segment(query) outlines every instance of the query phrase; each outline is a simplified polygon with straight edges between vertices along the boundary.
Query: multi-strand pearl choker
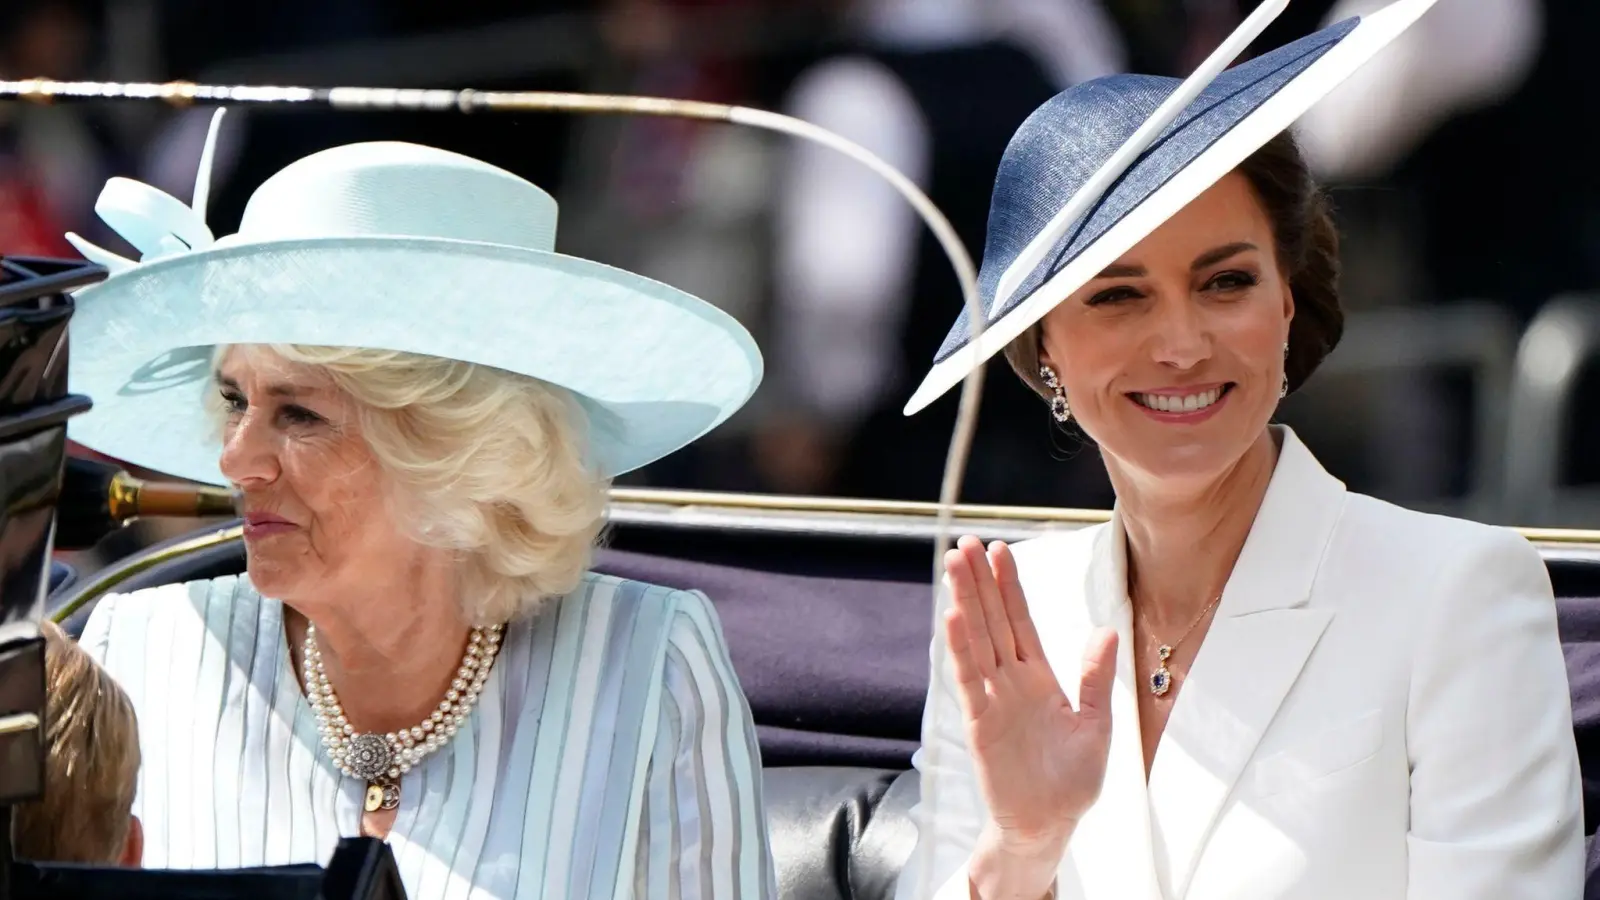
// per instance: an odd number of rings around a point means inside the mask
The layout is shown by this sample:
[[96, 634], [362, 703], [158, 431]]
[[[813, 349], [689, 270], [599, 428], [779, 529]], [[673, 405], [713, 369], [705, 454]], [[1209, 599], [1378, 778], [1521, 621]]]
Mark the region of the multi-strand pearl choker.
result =
[[393, 810], [400, 804], [400, 778], [432, 753], [447, 743], [467, 720], [482, 691], [500, 647], [503, 626], [495, 625], [473, 629], [461, 664], [444, 698], [430, 717], [414, 727], [386, 734], [355, 732], [326, 676], [314, 626], [309, 624], [304, 643], [303, 674], [307, 695], [319, 724], [322, 740], [333, 761], [346, 776], [364, 779], [368, 784], [364, 806], [366, 811]]

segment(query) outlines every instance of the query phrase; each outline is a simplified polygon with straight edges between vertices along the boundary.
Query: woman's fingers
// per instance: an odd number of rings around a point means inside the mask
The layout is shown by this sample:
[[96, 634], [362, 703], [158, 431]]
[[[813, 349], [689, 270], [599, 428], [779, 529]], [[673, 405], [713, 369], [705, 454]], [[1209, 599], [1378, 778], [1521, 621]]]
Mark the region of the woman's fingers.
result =
[[945, 554], [945, 564], [953, 611], [960, 614], [970, 654], [980, 674], [985, 677], [992, 675], [996, 669], [997, 661], [989, 634], [989, 626], [976, 584], [973, 570], [967, 555], [959, 549], [952, 549]]
[[1115, 681], [1118, 634], [1114, 629], [1100, 628], [1092, 634], [1085, 652], [1080, 683], [1078, 712], [1080, 717], [1109, 724], [1111, 717], [1111, 703], [1112, 687]]
[[966, 556], [973, 575], [997, 662], [1001, 664], [1017, 659], [1014, 639], [998, 584], [995, 579], [990, 560], [981, 541], [974, 536], [968, 535], [958, 540], [958, 547]]
[[1045, 659], [1042, 644], [1030, 615], [1025, 595], [1022, 589], [1015, 560], [1007, 544], [996, 541], [989, 546], [988, 557], [1011, 630], [1018, 658], [1025, 660], [1041, 660]]
[[982, 715], [987, 707], [988, 700], [984, 675], [979, 671], [964, 616], [959, 610], [952, 609], [945, 614], [946, 641], [950, 650], [960, 700], [969, 720], [975, 719]]

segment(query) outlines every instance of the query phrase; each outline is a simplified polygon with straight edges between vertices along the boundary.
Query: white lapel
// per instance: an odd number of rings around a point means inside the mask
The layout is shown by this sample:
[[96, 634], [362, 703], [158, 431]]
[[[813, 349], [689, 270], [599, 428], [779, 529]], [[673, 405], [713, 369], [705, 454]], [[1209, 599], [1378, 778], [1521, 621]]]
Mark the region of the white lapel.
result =
[[1155, 861], [1168, 897], [1183, 898], [1201, 852], [1226, 799], [1334, 613], [1326, 608], [1305, 608], [1324, 553], [1345, 504], [1345, 486], [1326, 472], [1290, 430], [1282, 427], [1282, 450], [1263, 503], [1225, 590], [1214, 621], [1179, 694], [1156, 754], [1148, 785]]
[[[1113, 727], [1107, 771], [1101, 795], [1074, 833], [1069, 853], [1060, 870], [1058, 895], [1064, 900], [1113, 896], [1123, 900], [1160, 900], [1161, 896], [1154, 871], [1149, 811], [1136, 693], [1139, 681], [1126, 650], [1119, 650], [1117, 681], [1112, 698]], [[1077, 703], [1083, 649], [1090, 631], [1099, 627], [1113, 627], [1119, 632], [1121, 648], [1131, 647], [1132, 615], [1126, 595], [1125, 532], [1115, 511], [1108, 526], [1099, 529], [1093, 540], [1088, 567], [1074, 568], [1074, 560], [1055, 559], [1063, 565], [1029, 566], [1046, 577], [1027, 586], [1031, 608], [1049, 660], [1068, 697]]]

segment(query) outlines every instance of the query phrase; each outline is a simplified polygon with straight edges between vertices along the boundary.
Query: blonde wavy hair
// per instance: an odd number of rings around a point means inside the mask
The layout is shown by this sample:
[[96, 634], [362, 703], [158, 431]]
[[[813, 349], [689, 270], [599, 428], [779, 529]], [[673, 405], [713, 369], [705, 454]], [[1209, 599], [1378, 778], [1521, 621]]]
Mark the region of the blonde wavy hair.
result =
[[[288, 362], [320, 369], [354, 402], [361, 433], [393, 490], [386, 499], [396, 505], [395, 521], [409, 523], [410, 537], [422, 545], [447, 550], [458, 557], [464, 612], [473, 624], [499, 623], [534, 614], [546, 599], [572, 591], [588, 568], [605, 519], [609, 484], [588, 462], [587, 416], [569, 391], [534, 378], [466, 362], [395, 351], [299, 345], [235, 345], [264, 349]], [[229, 347], [218, 347], [212, 367], [220, 364]], [[213, 406], [220, 418], [225, 414], [219, 397]]]
[[45, 797], [16, 806], [10, 836], [15, 854], [28, 860], [106, 865], [118, 862], [128, 839], [141, 759], [137, 717], [129, 697], [101, 666], [53, 622], [41, 621], [39, 629], [45, 643]]

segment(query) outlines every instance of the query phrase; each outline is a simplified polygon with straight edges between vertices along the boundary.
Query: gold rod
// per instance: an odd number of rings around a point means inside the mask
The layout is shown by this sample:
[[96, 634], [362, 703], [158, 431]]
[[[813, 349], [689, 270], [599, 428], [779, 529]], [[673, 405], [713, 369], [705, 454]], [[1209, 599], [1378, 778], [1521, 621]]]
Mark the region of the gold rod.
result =
[[[939, 504], [930, 502], [777, 495], [686, 490], [614, 488], [611, 492], [611, 502], [688, 507], [705, 507], [782, 512], [826, 512], [907, 516], [937, 516]], [[951, 508], [956, 517], [970, 519], [1004, 519], [1095, 524], [1109, 520], [1109, 511], [1085, 509], [958, 504]]]
[[[826, 521], [828, 515], [843, 515], [861, 519], [937, 518], [938, 503], [859, 500], [708, 492], [618, 488], [612, 491], [613, 504], [687, 511], [758, 511], [807, 515]], [[188, 554], [242, 539], [242, 527], [232, 526], [200, 534], [99, 573], [81, 589], [73, 603], [51, 614], [56, 621], [64, 621], [80, 608], [127, 578]], [[1086, 526], [1102, 523], [1110, 517], [1108, 511], [971, 505], [954, 506], [955, 518], [983, 527], [984, 523], [1080, 524]], [[1545, 528], [1516, 528], [1517, 532], [1534, 544], [1549, 547], [1583, 547], [1600, 552], [1600, 530]]]
[[79, 589], [73, 601], [51, 614], [51, 618], [59, 624], [71, 617], [77, 611], [126, 579], [163, 563], [197, 551], [242, 538], [242, 526], [233, 526], [205, 533], [153, 551], [103, 570]]
[[18, 713], [0, 716], [0, 737], [37, 731], [41, 723], [40, 717], [33, 713]]

